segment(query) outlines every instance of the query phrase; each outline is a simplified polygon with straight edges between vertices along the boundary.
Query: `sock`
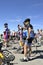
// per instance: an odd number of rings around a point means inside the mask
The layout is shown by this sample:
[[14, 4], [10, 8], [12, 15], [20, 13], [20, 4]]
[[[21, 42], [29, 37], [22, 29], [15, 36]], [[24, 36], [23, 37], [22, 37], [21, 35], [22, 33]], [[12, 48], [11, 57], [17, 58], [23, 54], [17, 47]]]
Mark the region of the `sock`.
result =
[[24, 57], [24, 61], [25, 59], [29, 60], [28, 59], [27, 57]]

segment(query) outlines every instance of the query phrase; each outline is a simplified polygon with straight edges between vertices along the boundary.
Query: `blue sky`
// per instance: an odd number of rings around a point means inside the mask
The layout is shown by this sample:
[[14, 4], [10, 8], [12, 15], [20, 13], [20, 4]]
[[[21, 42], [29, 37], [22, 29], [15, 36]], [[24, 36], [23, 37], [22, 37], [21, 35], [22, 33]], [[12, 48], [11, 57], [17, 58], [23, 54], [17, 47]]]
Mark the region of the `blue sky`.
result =
[[31, 23], [34, 27], [35, 32], [37, 29], [43, 29], [43, 0], [0, 0], [0, 33], [3, 33], [4, 27], [4, 23], [7, 22], [9, 26], [9, 27], [11, 30], [15, 30], [16, 31], [17, 30], [17, 26], [18, 24], [23, 25], [23, 21], [27, 18], [30, 18], [31, 19]]

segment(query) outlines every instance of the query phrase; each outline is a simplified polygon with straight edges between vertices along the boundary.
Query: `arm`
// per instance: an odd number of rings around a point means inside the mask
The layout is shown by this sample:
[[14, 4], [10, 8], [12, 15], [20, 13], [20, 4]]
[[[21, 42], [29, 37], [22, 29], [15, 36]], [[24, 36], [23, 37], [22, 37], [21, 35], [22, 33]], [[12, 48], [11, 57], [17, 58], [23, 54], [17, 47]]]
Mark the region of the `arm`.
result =
[[32, 30], [29, 26], [28, 31], [28, 38], [30, 38], [30, 33]]

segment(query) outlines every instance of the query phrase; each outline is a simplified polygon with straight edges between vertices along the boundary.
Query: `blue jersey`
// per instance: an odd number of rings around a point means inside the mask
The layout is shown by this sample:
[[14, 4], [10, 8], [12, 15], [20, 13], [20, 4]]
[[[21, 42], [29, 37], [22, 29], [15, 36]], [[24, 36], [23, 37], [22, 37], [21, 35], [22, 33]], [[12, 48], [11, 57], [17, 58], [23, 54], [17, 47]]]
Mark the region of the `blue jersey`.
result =
[[34, 38], [34, 31], [31, 31], [30, 34], [30, 38]]
[[6, 33], [6, 38], [8, 38], [10, 34], [10, 32], [8, 28], [5, 29]]
[[7, 28], [5, 29], [7, 36], [9, 33], [9, 29]]
[[26, 39], [28, 35], [28, 34], [27, 30], [23, 30], [23, 38], [25, 38]]

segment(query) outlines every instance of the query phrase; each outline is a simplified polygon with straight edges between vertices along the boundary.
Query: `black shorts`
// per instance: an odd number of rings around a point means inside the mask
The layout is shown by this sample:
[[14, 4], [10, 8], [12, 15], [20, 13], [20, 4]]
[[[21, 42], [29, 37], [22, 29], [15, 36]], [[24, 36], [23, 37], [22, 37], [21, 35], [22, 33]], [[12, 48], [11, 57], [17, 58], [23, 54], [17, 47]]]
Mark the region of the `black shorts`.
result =
[[22, 37], [23, 40], [26, 40], [27, 37]]
[[10, 35], [8, 35], [8, 40], [10, 37]]
[[34, 38], [29, 38], [28, 41], [28, 43], [32, 43], [32, 42]]

